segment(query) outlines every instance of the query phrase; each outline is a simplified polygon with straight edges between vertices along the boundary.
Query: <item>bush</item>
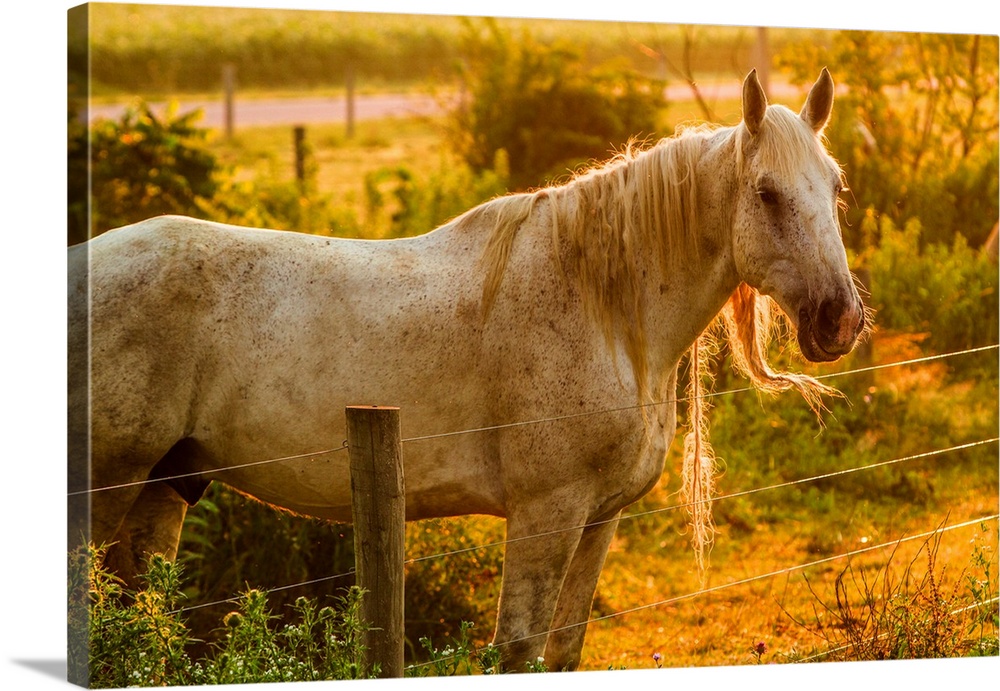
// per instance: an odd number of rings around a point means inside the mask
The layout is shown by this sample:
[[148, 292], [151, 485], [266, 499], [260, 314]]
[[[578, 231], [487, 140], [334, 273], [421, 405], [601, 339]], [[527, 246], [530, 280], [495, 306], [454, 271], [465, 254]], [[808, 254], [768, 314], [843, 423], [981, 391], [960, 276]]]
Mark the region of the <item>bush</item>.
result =
[[[294, 604], [301, 595], [316, 600], [324, 600], [339, 595], [355, 584], [354, 567], [353, 532], [352, 527], [283, 513], [213, 482], [202, 500], [189, 511], [185, 521], [177, 558], [186, 573], [184, 593], [189, 603], [195, 605], [226, 600], [249, 586], [270, 592], [269, 599], [286, 622]], [[216, 641], [220, 633], [215, 628], [218, 607], [193, 609], [188, 616], [187, 624], [198, 639], [208, 642]], [[288, 590], [284, 586], [304, 584]]]
[[[413, 561], [406, 566], [405, 623], [410, 658], [417, 658], [419, 650], [418, 644], [426, 648], [421, 639], [438, 640], [444, 638], [467, 639], [477, 646], [487, 645], [496, 619], [503, 551], [502, 546], [480, 547], [503, 540], [502, 522], [479, 517], [461, 519], [437, 519], [410, 523], [407, 527], [407, 550]], [[463, 622], [477, 622], [477, 628], [473, 631]]]
[[816, 597], [823, 609], [833, 617], [833, 624], [802, 625], [826, 640], [831, 651], [828, 660], [881, 660], [995, 656], [998, 651], [995, 574], [991, 573], [992, 563], [989, 529], [981, 523], [980, 534], [975, 537], [970, 564], [952, 583], [946, 585], [946, 569], [936, 566], [940, 535], [926, 541], [921, 549], [926, 555], [926, 571], [918, 576], [914, 569], [916, 559], [905, 566], [899, 576], [894, 577], [890, 568], [896, 555], [895, 550], [884, 565], [871, 576], [866, 568], [857, 568], [849, 564], [836, 579], [835, 603], [827, 603]]
[[949, 246], [939, 243], [927, 243], [924, 239], [925, 225], [915, 218], [899, 228], [885, 216], [878, 223], [871, 214], [864, 221], [865, 233], [874, 238], [875, 247], [865, 256], [871, 273], [871, 305], [876, 311], [878, 329], [929, 334], [924, 345], [929, 352], [942, 353], [997, 343], [1000, 330], [1000, 298], [996, 265], [983, 252], [970, 248], [964, 235], [956, 235]]
[[[205, 146], [207, 131], [196, 126], [201, 111], [194, 111], [181, 115], [170, 109], [162, 118], [155, 114], [147, 104], [141, 102], [127, 110], [120, 121], [102, 120], [93, 126], [91, 132], [92, 199], [91, 216], [91, 231], [93, 235], [154, 216], [171, 213], [203, 216], [218, 188], [217, 161]], [[85, 145], [87, 131], [71, 131], [70, 150], [79, 149], [81, 137]]]
[[316, 189], [315, 172], [308, 169], [305, 181], [281, 179], [274, 171], [266, 175], [258, 175], [252, 181], [236, 182], [232, 171], [220, 171], [220, 185], [215, 197], [204, 207], [203, 216], [209, 220], [251, 227], [267, 228], [323, 235], [360, 236], [361, 228], [357, 215], [351, 210], [337, 206], [331, 196], [322, 194]]
[[525, 33], [516, 39], [492, 20], [477, 25], [467, 21], [460, 77], [465, 98], [451, 115], [450, 138], [457, 153], [476, 173], [492, 168], [499, 152], [504, 151], [509, 162], [510, 182], [515, 189], [537, 186], [589, 160], [606, 158], [610, 149], [620, 147], [633, 137], [651, 136], [655, 131], [657, 112], [664, 104], [662, 83], [629, 70], [609, 67], [599, 70], [585, 69], [581, 55], [572, 47], [558, 43], [541, 44]]
[[417, 179], [409, 168], [402, 166], [379, 169], [368, 174], [365, 179], [365, 193], [368, 227], [376, 230], [365, 237], [391, 238], [418, 235], [430, 231], [446, 221], [491, 198], [506, 193], [508, 176], [505, 156], [500, 152], [492, 168], [475, 173], [466, 166], [458, 165], [449, 168], [443, 167], [424, 182]]
[[[138, 102], [117, 121], [107, 120], [97, 122], [90, 131], [78, 121], [73, 108], [69, 110], [70, 215], [70, 245], [86, 240], [89, 236], [162, 214], [187, 215], [219, 222], [319, 234], [360, 235], [360, 225], [353, 211], [336, 206], [331, 196], [319, 193], [316, 183], [316, 167], [311, 150], [304, 150], [305, 167], [303, 180], [283, 180], [273, 171], [249, 181], [236, 181], [236, 171], [220, 163], [207, 147], [208, 130], [196, 126], [201, 111], [178, 114], [173, 109], [158, 117], [145, 102]], [[91, 139], [91, 221], [88, 228], [85, 167], [88, 135]]]

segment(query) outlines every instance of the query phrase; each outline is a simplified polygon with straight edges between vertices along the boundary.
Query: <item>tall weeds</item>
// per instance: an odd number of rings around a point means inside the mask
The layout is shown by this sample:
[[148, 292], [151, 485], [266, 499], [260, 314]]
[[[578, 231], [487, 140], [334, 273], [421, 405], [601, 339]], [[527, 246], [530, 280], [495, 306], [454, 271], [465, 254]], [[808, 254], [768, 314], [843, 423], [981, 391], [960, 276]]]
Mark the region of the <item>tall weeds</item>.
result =
[[376, 677], [378, 669], [365, 669], [363, 637], [368, 628], [359, 615], [362, 592], [356, 586], [349, 589], [330, 606], [320, 606], [314, 599], [300, 598], [293, 604], [293, 622], [277, 627], [264, 592], [252, 589], [243, 593], [221, 623], [225, 633], [208, 655], [194, 661], [189, 649], [194, 642], [184, 621], [181, 566], [154, 555], [149, 560], [143, 586], [134, 592], [101, 565], [103, 550], [93, 547], [71, 561], [70, 588], [86, 587], [88, 600], [87, 649], [72, 648], [69, 656], [85, 655], [91, 688], [103, 688], [332, 680]]
[[[997, 582], [992, 554], [997, 540], [984, 523], [972, 541], [973, 549], [969, 564], [955, 577], [938, 564], [940, 533], [924, 542], [915, 557], [900, 570], [895, 567], [898, 557], [898, 544], [884, 564], [875, 570], [851, 562], [835, 579], [834, 602], [829, 603], [813, 592], [819, 606], [814, 623], [797, 622], [824, 640], [827, 651], [823, 658], [837, 660], [878, 660], [968, 657], [998, 654]], [[827, 614], [833, 623], [822, 622]]]

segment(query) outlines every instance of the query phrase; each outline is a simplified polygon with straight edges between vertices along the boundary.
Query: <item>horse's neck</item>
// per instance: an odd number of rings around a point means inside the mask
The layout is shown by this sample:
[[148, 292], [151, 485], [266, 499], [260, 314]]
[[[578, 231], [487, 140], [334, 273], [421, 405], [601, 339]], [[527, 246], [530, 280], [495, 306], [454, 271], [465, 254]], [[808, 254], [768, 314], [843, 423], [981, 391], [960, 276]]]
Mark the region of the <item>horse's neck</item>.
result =
[[735, 143], [731, 130], [721, 130], [706, 140], [704, 154], [699, 157], [695, 176], [698, 203], [697, 226], [686, 230], [693, 235], [693, 248], [679, 261], [669, 261], [666, 267], [646, 267], [650, 274], [657, 276], [659, 280], [647, 282], [647, 330], [650, 355], [650, 377], [652, 386], [662, 389], [670, 379], [680, 359], [696, 339], [713, 321], [739, 283], [731, 246], [732, 215], [728, 204], [722, 201], [734, 198], [736, 182]]

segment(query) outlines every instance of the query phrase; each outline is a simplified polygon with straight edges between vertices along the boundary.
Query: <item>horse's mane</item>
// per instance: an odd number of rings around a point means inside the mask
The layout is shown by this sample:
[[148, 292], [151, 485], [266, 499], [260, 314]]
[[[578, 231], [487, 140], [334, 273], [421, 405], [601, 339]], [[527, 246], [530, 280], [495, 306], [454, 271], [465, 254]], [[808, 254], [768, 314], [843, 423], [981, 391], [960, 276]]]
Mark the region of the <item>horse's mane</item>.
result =
[[[471, 210], [457, 220], [458, 224], [489, 217], [494, 225], [482, 259], [486, 270], [482, 303], [483, 317], [489, 313], [499, 291], [517, 230], [532, 213], [540, 213], [540, 202], [547, 199], [557, 264], [575, 282], [583, 297], [585, 308], [600, 326], [609, 344], [620, 338], [634, 372], [642, 403], [649, 402], [646, 336], [643, 321], [642, 286], [634, 258], [637, 251], [652, 253], [667, 271], [672, 262], [686, 261], [700, 251], [699, 232], [719, 232], [712, 228], [698, 228], [695, 165], [706, 140], [721, 130], [715, 125], [703, 124], [687, 127], [645, 149], [632, 142], [610, 160], [575, 174], [569, 182], [524, 193], [499, 197]], [[833, 391], [806, 376], [772, 371], [765, 357], [772, 334], [773, 316], [781, 314], [772, 300], [746, 285], [739, 286], [716, 322], [730, 345], [734, 366], [764, 392], [776, 392], [795, 387], [818, 412], [822, 395]], [[823, 143], [794, 122], [799, 116], [783, 106], [768, 107], [760, 134], [755, 140], [753, 155], [770, 169], [792, 171], [809, 149], [825, 151]], [[734, 128], [737, 174], [742, 177], [746, 163], [743, 154], [749, 134], [743, 124]]]
[[609, 343], [620, 337], [644, 399], [647, 395], [646, 335], [643, 323], [642, 286], [634, 258], [638, 251], [653, 252], [665, 269], [673, 262], [698, 250], [694, 229], [698, 227], [694, 169], [704, 140], [718, 128], [701, 124], [645, 149], [633, 141], [610, 160], [575, 174], [567, 184], [497, 198], [467, 213], [459, 222], [476, 217], [490, 216], [494, 225], [483, 259], [486, 271], [482, 303], [484, 316], [489, 313], [499, 291], [514, 239], [521, 224], [547, 199], [557, 265], [580, 288], [586, 309], [600, 326]]

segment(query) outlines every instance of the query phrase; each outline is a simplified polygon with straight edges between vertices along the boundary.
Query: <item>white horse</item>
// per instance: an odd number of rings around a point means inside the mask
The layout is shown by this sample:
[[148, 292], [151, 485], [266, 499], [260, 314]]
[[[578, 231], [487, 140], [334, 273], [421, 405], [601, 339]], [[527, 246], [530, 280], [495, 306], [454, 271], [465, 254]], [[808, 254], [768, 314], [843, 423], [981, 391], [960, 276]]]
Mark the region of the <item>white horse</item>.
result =
[[[691, 129], [642, 151], [630, 150], [560, 186], [494, 199], [421, 237], [383, 241], [358, 241], [234, 227], [179, 217], [159, 217], [104, 234], [69, 251], [71, 448], [79, 454], [71, 467], [70, 494], [89, 504], [91, 541], [114, 544], [106, 559], [129, 578], [148, 551], [174, 558], [186, 509], [213, 478], [279, 508], [335, 521], [350, 521], [351, 501], [347, 453], [259, 465], [243, 464], [337, 447], [345, 437], [344, 407], [359, 402], [400, 406], [404, 433], [423, 436], [559, 416], [560, 420], [410, 442], [403, 447], [407, 519], [477, 514], [505, 517], [508, 535], [495, 637], [511, 670], [542, 655], [551, 669], [577, 666], [593, 596], [620, 511], [650, 490], [660, 477], [675, 428], [675, 393], [678, 361], [722, 310], [728, 315], [744, 369], [760, 386], [815, 392], [820, 386], [805, 376], [772, 372], [764, 359], [764, 295], [772, 297], [795, 327], [801, 352], [810, 361], [831, 361], [851, 350], [864, 324], [864, 309], [848, 268], [836, 211], [843, 173], [820, 141], [835, 95], [832, 79], [825, 69], [799, 113], [768, 103], [754, 72], [743, 83], [743, 121], [736, 127]], [[184, 480], [146, 483], [142, 481], [178, 475]], [[617, 410], [574, 418], [574, 412]]]

